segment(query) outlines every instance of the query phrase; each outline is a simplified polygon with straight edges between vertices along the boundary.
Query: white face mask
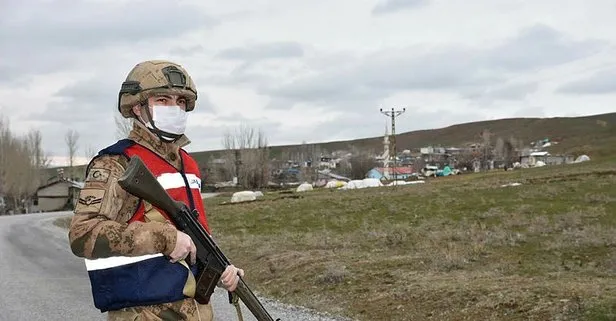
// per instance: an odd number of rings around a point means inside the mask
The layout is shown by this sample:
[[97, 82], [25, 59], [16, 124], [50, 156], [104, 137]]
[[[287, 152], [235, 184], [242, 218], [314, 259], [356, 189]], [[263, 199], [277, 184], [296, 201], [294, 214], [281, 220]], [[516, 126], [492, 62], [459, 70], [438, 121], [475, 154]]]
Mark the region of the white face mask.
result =
[[156, 105], [152, 107], [152, 116], [154, 124], [159, 130], [172, 134], [180, 135], [185, 133], [187, 118], [187, 113], [178, 106], [160, 106]]

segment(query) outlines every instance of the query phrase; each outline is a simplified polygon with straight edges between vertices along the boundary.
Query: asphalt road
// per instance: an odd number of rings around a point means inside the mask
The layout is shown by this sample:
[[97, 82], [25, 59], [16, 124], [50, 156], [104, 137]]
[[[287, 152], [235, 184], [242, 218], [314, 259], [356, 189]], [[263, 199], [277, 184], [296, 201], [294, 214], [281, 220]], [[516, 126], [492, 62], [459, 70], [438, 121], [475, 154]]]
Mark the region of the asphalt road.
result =
[[[52, 224], [54, 219], [71, 214], [66, 212], [33, 214], [0, 217], [0, 321], [75, 320], [106, 320], [106, 316], [94, 307], [91, 297], [90, 286], [83, 260], [73, 255], [68, 246], [67, 231]], [[289, 306], [265, 299], [259, 299], [274, 318], [280, 318], [284, 321], [340, 320], [298, 307]], [[237, 315], [233, 306], [228, 303], [226, 292], [218, 288], [212, 298], [216, 321], [237, 320]], [[248, 309], [242, 305], [242, 309], [244, 320], [255, 320]]]

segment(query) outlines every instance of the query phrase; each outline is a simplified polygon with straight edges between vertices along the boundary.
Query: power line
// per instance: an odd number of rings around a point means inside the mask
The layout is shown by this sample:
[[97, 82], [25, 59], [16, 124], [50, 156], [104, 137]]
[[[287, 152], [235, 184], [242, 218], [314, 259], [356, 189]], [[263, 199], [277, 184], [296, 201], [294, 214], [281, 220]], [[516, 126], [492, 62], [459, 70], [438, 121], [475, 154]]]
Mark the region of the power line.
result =
[[385, 111], [380, 107], [380, 112], [385, 115], [391, 118], [391, 128], [392, 126], [391, 132], [392, 140], [391, 138], [392, 148], [389, 153], [394, 156], [391, 158], [393, 158], [394, 165], [393, 169], [394, 179], [394, 185], [396, 185], [397, 177], [397, 156], [396, 141], [395, 122], [395, 118], [399, 116], [405, 112], [406, 108], [402, 108], [402, 110], [396, 110], [392, 107], [390, 111]]

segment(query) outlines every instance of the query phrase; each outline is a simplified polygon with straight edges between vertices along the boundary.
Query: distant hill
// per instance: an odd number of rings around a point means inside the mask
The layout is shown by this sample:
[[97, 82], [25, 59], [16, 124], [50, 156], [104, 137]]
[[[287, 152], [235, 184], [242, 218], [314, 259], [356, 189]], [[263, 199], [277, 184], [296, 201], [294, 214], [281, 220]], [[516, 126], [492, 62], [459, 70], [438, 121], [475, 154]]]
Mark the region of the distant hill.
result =
[[[442, 128], [407, 132], [396, 134], [398, 152], [407, 149], [416, 149], [427, 146], [457, 147], [472, 143], [481, 142], [481, 131], [488, 129], [492, 134], [494, 139], [499, 136], [504, 139], [513, 137], [527, 145], [532, 141], [548, 138], [559, 143], [548, 150], [553, 154], [565, 153], [574, 155], [587, 154], [592, 158], [600, 158], [608, 156], [616, 156], [616, 112], [596, 115], [580, 117], [524, 118], [514, 118], [464, 123]], [[351, 140], [316, 143], [311, 145], [317, 146], [323, 151], [329, 152], [354, 148], [381, 153], [383, 136]], [[203, 166], [212, 158], [221, 157], [223, 150], [192, 152], [193, 157]], [[271, 147], [272, 156], [275, 157], [286, 151], [291, 152], [302, 147], [301, 143], [293, 145], [280, 145]], [[75, 168], [75, 173], [81, 173], [85, 170], [85, 166], [79, 166]], [[49, 176], [55, 175], [56, 168], [46, 170]]]
[[[472, 143], [482, 142], [481, 135], [482, 131], [488, 129], [492, 134], [494, 139], [499, 136], [504, 139], [512, 137], [522, 141], [526, 145], [533, 141], [548, 138], [559, 143], [549, 149], [552, 154], [564, 153], [578, 155], [583, 153], [593, 157], [611, 156], [616, 154], [616, 113], [579, 117], [527, 118], [514, 118], [464, 123], [436, 129], [414, 131], [396, 134], [397, 151], [408, 149], [416, 149], [427, 146], [459, 147]], [[383, 136], [343, 141], [326, 142], [313, 144], [326, 151], [347, 150], [352, 147], [378, 152], [382, 151]], [[191, 154], [201, 163], [205, 162], [212, 157], [220, 157], [222, 150], [195, 152]], [[272, 146], [272, 156], [280, 155], [284, 151], [289, 151], [300, 148], [300, 144], [286, 145]]]

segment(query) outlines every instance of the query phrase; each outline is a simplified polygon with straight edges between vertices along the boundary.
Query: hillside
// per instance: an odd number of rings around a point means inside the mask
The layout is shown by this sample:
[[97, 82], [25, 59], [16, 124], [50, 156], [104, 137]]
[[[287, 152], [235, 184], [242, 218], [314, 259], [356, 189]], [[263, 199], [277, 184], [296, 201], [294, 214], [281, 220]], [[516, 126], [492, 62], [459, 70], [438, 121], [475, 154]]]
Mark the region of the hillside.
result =
[[[515, 118], [465, 123], [437, 129], [423, 130], [399, 133], [396, 138], [399, 152], [405, 149], [415, 149], [426, 146], [459, 146], [470, 143], [481, 141], [480, 133], [487, 128], [495, 137], [507, 138], [512, 137], [522, 141], [527, 145], [532, 141], [547, 138], [561, 142], [549, 150], [554, 154], [563, 153], [580, 154], [585, 153], [595, 157], [601, 157], [616, 154], [616, 113], [609, 113], [582, 117], [526, 118]], [[348, 149], [352, 146], [361, 149], [381, 151], [383, 138], [379, 136], [345, 141], [326, 142], [315, 144], [323, 150], [331, 151]], [[221, 150], [192, 153], [199, 162], [206, 162], [211, 157], [219, 157]], [[272, 155], [276, 156], [285, 151], [289, 151], [300, 148], [301, 144], [289, 145], [272, 146]]]
[[[526, 143], [548, 137], [561, 143], [550, 148], [552, 154], [567, 153], [576, 155], [587, 154], [594, 158], [602, 158], [606, 156], [616, 155], [616, 113], [609, 113], [582, 117], [526, 118], [515, 118], [465, 123], [437, 129], [413, 131], [397, 134], [397, 140], [398, 150], [418, 148], [431, 145], [436, 146], [461, 146], [465, 144], [482, 141], [480, 135], [483, 130], [487, 129], [496, 137], [508, 138], [513, 137]], [[374, 137], [343, 141], [325, 142], [316, 144], [320, 149], [328, 152], [349, 149], [353, 147], [366, 150], [381, 151], [383, 137]], [[203, 167], [211, 157], [220, 157], [222, 150], [211, 150], [191, 153]], [[278, 156], [285, 151], [289, 152], [301, 148], [300, 144], [286, 145], [272, 146], [272, 157]], [[74, 170], [78, 173], [84, 172], [85, 166], [79, 166]], [[48, 169], [50, 176], [55, 174], [56, 169]]]

